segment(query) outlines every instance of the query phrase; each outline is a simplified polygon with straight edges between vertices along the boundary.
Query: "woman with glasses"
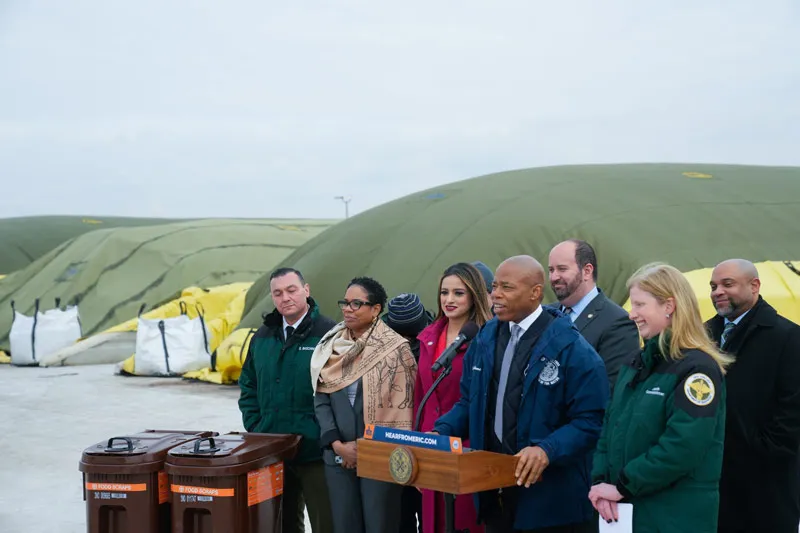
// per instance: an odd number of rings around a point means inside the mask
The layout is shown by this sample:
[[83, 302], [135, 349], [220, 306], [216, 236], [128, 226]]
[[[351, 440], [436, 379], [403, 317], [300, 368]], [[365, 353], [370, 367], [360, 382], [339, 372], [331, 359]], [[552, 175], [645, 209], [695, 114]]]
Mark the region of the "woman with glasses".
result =
[[[480, 327], [492, 318], [482, 275], [476, 267], [467, 263], [457, 263], [447, 268], [441, 276], [439, 284], [438, 313], [433, 323], [423, 330], [418, 336], [420, 343], [419, 369], [415, 387], [415, 408], [419, 408], [422, 400], [442, 371], [433, 371], [431, 367], [441, 354], [453, 341], [467, 321], [473, 321]], [[448, 412], [459, 399], [463, 360], [468, 344], [464, 344], [452, 362], [452, 371], [439, 384], [427, 401], [420, 416], [420, 432], [433, 431], [434, 424], [439, 417]], [[443, 495], [432, 491], [423, 489], [422, 517], [423, 532], [428, 533], [442, 533], [445, 527], [445, 512]], [[472, 533], [483, 533], [484, 527], [478, 525], [474, 503], [471, 496], [456, 497], [455, 516], [455, 526], [457, 530], [468, 530]], [[469, 445], [467, 440], [464, 445]]]
[[338, 302], [345, 318], [323, 337], [315, 349], [311, 361], [311, 379], [315, 394], [315, 412], [320, 428], [326, 479], [329, 490], [335, 533], [397, 533], [400, 525], [400, 504], [403, 486], [394, 484], [356, 477], [357, 457], [356, 440], [362, 437], [367, 424], [411, 430], [413, 417], [413, 392], [417, 368], [407, 340], [388, 327], [379, 317], [386, 307], [387, 295], [381, 284], [371, 278], [359, 277], [349, 282], [343, 299]]

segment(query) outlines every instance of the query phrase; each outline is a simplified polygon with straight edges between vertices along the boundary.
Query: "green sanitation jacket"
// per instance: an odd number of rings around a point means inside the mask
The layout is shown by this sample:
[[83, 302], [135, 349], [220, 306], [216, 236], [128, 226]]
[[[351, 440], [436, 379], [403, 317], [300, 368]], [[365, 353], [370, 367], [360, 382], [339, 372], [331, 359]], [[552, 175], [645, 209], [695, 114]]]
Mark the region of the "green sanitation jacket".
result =
[[685, 350], [682, 360], [674, 361], [660, 354], [657, 336], [648, 340], [642, 352], [621, 369], [594, 458], [592, 482], [614, 484], [624, 497], [623, 502], [634, 504], [634, 530], [638, 533], [655, 533], [716, 532], [719, 506], [719, 483], [721, 472], [725, 424], [725, 387], [723, 375], [716, 361], [700, 350]]
[[319, 443], [320, 429], [315, 417], [310, 372], [310, 363], [313, 352], [321, 337], [335, 325], [334, 321], [321, 315], [315, 301], [309, 297], [309, 311], [288, 340], [284, 341], [282, 328], [283, 318], [276, 310], [266, 316], [263, 325], [252, 337], [239, 380], [240, 390], [239, 406], [242, 413], [243, 425], [248, 432], [298, 434], [303, 436], [294, 463], [303, 463], [322, 459]]

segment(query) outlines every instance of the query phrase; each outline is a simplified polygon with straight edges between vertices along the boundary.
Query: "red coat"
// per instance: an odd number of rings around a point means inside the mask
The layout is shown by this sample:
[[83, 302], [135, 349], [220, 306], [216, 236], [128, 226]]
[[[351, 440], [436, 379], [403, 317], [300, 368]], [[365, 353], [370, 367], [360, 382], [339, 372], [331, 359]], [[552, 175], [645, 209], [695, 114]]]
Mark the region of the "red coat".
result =
[[[442, 415], [448, 412], [460, 398], [460, 380], [462, 375], [463, 359], [468, 345], [464, 345], [453, 360], [451, 373], [439, 384], [423, 408], [420, 424], [420, 432], [432, 431], [436, 420]], [[422, 331], [417, 337], [420, 341], [418, 369], [414, 391], [415, 399], [415, 408], [419, 406], [424, 396], [431, 387], [441, 371], [435, 373], [430, 369], [442, 351], [437, 351], [441, 336], [446, 335], [448, 321], [446, 317], [437, 320]], [[424, 533], [441, 533], [444, 529], [444, 504], [442, 495], [429, 490], [422, 490], [422, 524]], [[469, 529], [470, 533], [484, 533], [484, 527], [478, 525], [472, 495], [456, 496], [455, 515], [455, 529]], [[463, 445], [468, 446], [468, 441], [464, 440]]]

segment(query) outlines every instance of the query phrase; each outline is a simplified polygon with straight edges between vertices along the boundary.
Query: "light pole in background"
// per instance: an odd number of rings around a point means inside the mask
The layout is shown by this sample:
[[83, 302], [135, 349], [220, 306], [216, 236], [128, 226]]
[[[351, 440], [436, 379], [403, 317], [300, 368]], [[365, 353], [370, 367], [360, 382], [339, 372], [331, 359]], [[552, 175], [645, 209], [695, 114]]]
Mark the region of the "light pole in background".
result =
[[348, 197], [340, 196], [336, 196], [335, 199], [340, 200], [344, 203], [345, 207], [345, 219], [349, 218], [349, 204], [352, 198]]

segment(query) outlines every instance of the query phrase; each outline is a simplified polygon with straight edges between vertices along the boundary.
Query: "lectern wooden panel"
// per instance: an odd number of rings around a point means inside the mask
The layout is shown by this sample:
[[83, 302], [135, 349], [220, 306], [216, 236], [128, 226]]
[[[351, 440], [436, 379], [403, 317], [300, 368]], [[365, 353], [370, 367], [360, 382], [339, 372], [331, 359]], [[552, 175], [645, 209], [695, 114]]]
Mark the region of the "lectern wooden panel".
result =
[[513, 456], [483, 451], [465, 451], [457, 453], [408, 445], [377, 441], [363, 438], [357, 441], [357, 476], [393, 483], [413, 486], [456, 495], [474, 493], [504, 487], [516, 485], [515, 470], [517, 458]]

